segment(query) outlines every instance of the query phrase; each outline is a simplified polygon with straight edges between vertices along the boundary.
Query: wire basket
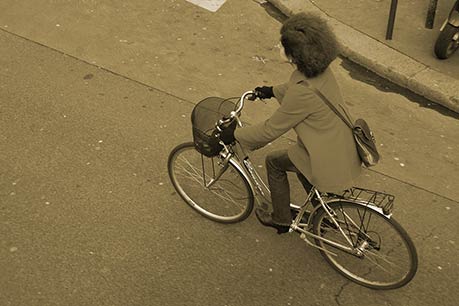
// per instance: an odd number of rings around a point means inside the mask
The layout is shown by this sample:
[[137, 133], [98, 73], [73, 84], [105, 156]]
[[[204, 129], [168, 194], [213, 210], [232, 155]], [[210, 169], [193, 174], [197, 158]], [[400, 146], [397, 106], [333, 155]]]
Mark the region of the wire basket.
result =
[[342, 197], [352, 200], [357, 201], [362, 203], [376, 206], [382, 209], [384, 214], [389, 215], [392, 213], [394, 202], [395, 197], [392, 195], [377, 191], [357, 187], [353, 187], [350, 189], [345, 191]]
[[207, 157], [217, 156], [223, 147], [219, 143], [220, 140], [217, 134], [215, 125], [217, 121], [230, 114], [235, 108], [235, 104], [232, 100], [216, 97], [209, 97], [199, 102], [194, 108], [191, 115], [193, 139], [196, 150]]

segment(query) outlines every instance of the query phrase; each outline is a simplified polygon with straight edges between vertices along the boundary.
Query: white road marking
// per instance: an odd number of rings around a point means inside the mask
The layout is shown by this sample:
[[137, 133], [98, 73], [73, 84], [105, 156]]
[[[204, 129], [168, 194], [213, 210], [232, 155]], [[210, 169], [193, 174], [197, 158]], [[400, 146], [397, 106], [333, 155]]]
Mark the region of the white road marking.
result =
[[186, 1], [194, 4], [210, 11], [215, 12], [227, 1], [225, 0], [186, 0]]

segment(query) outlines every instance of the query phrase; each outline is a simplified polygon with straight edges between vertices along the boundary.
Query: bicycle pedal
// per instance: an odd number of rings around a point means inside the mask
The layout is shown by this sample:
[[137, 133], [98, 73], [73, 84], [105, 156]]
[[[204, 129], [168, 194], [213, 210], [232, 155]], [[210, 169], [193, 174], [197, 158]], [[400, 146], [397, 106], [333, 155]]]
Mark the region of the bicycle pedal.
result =
[[264, 210], [268, 210], [269, 209], [269, 205], [266, 203], [264, 202], [260, 205], [259, 206], [260, 208]]

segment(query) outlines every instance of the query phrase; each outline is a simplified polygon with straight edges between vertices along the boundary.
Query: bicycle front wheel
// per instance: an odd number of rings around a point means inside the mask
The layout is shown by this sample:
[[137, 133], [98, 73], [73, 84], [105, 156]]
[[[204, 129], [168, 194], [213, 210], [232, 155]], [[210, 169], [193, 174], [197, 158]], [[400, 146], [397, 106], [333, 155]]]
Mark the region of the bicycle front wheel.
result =
[[241, 221], [247, 218], [250, 214], [253, 208], [254, 200], [253, 194], [248, 182], [242, 174], [233, 164], [230, 159], [228, 167], [218, 179], [210, 187], [206, 187], [209, 182], [216, 177], [222, 168], [224, 169], [224, 162], [220, 156], [209, 158], [199, 153], [195, 148], [193, 142], [189, 142], [176, 146], [169, 155], [168, 164], [168, 170], [171, 181], [174, 187], [183, 200], [199, 213], [204, 216], [214, 221], [225, 223], [233, 223]]
[[319, 209], [314, 219], [313, 228], [315, 234], [338, 244], [350, 247], [354, 253], [352, 254], [332, 246], [328, 243], [319, 239], [315, 239], [315, 244], [325, 250], [319, 250], [328, 263], [336, 270], [349, 279], [361, 285], [375, 289], [394, 289], [406, 285], [415, 275], [418, 263], [416, 250], [412, 241], [404, 229], [392, 218], [388, 218], [376, 211], [366, 206], [351, 202], [340, 201], [328, 203], [333, 216], [340, 226], [345, 235], [337, 227], [323, 208]]

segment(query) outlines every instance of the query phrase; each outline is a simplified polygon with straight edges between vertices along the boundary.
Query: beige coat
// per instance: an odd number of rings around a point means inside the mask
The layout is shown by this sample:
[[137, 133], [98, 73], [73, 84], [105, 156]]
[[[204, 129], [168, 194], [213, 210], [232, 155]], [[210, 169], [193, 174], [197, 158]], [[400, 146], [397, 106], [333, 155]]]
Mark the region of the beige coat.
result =
[[316, 77], [308, 79], [298, 70], [294, 71], [288, 83], [273, 87], [274, 95], [281, 105], [267, 121], [248, 127], [240, 128], [235, 131], [235, 137], [243, 147], [253, 150], [260, 148], [271, 142], [293, 128], [297, 135], [297, 143], [289, 148], [288, 153], [289, 157], [295, 166], [305, 175], [307, 179], [321, 191], [338, 193], [352, 186], [353, 180], [361, 173], [361, 164], [350, 128], [326, 105], [324, 101], [302, 83], [307, 82], [316, 88], [336, 106], [345, 108], [341, 93], [332, 71], [328, 68], [325, 72]]

